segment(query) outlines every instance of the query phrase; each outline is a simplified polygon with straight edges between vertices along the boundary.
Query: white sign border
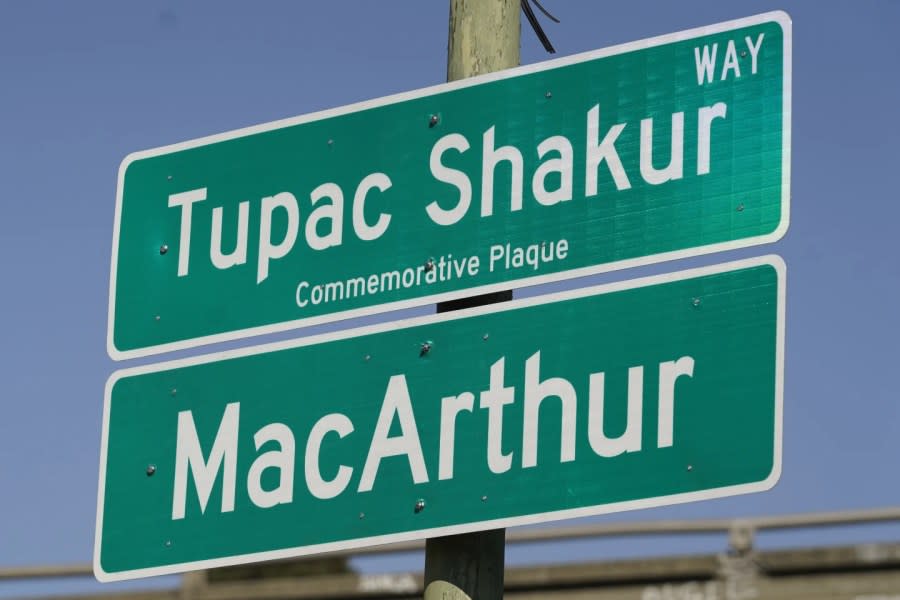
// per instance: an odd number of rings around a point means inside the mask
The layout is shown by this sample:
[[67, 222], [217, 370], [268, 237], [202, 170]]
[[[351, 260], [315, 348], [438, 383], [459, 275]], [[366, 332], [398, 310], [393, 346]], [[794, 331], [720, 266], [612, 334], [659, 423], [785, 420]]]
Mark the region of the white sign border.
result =
[[[792, 28], [790, 16], [782, 11], [773, 11], [749, 17], [646, 39], [449, 83], [429, 87], [305, 115], [271, 122], [157, 148], [129, 154], [120, 165], [118, 176], [110, 276], [107, 340], [107, 352], [112, 359], [118, 361], [149, 356], [223, 342], [419, 306], [519, 287], [536, 285], [662, 262], [775, 242], [782, 238], [789, 226], [790, 211]], [[374, 304], [370, 306], [192, 338], [129, 350], [119, 350], [114, 344], [116, 277], [124, 177], [127, 168], [134, 161], [268, 131], [324, 119], [395, 103], [601, 58], [774, 21], [783, 29], [783, 87], [782, 178], [781, 219], [777, 228], [769, 234], [585, 267], [549, 274], [528, 277], [392, 302]]]
[[[142, 577], [172, 574], [198, 569], [205, 569], [354, 549], [362, 547], [524, 525], [646, 508], [650, 508], [770, 490], [780, 478], [782, 463], [782, 449], [786, 282], [786, 267], [782, 257], [775, 255], [758, 257], [676, 272], [578, 289], [456, 311], [322, 334], [309, 337], [125, 369], [114, 372], [107, 381], [104, 400], [93, 570], [96, 578], [102, 582], [120, 581]], [[763, 265], [772, 266], [776, 271], [778, 283], [777, 295], [774, 439], [772, 471], [766, 479], [751, 483], [651, 498], [505, 518], [334, 542], [110, 573], [103, 570], [100, 559], [108, 443], [108, 433], [111, 393], [116, 382], [125, 377], [214, 362], [424, 325], [446, 322], [478, 315], [504, 312], [566, 300], [661, 284]]]

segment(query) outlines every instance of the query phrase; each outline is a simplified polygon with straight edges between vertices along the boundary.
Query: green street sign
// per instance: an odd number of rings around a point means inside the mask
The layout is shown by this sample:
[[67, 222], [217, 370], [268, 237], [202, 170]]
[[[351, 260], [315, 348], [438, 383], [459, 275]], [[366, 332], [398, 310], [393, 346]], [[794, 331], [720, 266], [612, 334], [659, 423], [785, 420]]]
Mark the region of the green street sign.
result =
[[106, 384], [94, 567], [97, 578], [106, 581], [161, 574], [713, 498], [769, 489], [780, 475], [784, 326], [784, 264], [775, 256], [488, 306], [116, 372]]
[[477, 294], [775, 241], [788, 227], [790, 166], [791, 24], [787, 14], [774, 12], [249, 128], [129, 155], [119, 169], [109, 305], [108, 351], [114, 359], [129, 358]]

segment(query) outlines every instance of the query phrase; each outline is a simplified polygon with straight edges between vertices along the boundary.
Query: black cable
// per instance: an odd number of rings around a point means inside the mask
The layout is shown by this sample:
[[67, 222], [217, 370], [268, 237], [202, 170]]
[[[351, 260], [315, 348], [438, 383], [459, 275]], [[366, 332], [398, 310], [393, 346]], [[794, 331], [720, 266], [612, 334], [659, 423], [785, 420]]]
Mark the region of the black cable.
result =
[[560, 23], [560, 20], [547, 11], [540, 3], [538, 0], [532, 0], [534, 3], [542, 13], [556, 23]]
[[[521, 0], [522, 9], [528, 21], [532, 27], [542, 45], [548, 53], [555, 53], [556, 51], [539, 22], [530, 5], [529, 0]], [[558, 23], [559, 21], [544, 9], [537, 0], [533, 0], [540, 10], [546, 15], [554, 21]]]

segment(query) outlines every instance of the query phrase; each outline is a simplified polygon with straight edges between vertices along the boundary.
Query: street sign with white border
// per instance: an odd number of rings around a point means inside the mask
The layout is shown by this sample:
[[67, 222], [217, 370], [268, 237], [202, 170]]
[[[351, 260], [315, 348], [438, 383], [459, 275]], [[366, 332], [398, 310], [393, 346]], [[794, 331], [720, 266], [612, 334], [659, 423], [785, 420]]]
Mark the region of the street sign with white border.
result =
[[723, 497], [770, 489], [781, 472], [785, 294], [785, 266], [778, 256], [768, 256], [294, 340], [117, 371], [107, 382], [103, 418], [94, 563], [96, 578], [107, 581], [171, 573]]
[[111, 269], [107, 346], [110, 357], [119, 360], [496, 291], [771, 242], [783, 236], [789, 223], [791, 108], [791, 22], [784, 12], [772, 12], [247, 128], [129, 155], [119, 169]]

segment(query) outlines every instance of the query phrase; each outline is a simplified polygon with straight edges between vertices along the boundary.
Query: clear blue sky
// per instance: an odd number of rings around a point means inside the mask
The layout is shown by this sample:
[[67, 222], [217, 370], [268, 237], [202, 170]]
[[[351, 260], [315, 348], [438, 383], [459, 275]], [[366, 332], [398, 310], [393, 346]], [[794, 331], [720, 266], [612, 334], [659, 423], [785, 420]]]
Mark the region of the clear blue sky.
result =
[[[90, 1], [62, 2], [11, 0], [0, 5], [0, 479], [0, 566], [89, 562], [92, 553], [103, 385], [115, 367], [105, 349], [108, 282], [117, 167], [130, 152], [443, 82], [446, 70], [447, 4], [444, 0], [279, 2]], [[900, 403], [897, 388], [900, 276], [897, 246], [900, 200], [894, 180], [900, 161], [900, 88], [896, 76], [900, 47], [896, 40], [900, 2], [889, 0], [846, 3], [805, 0], [722, 2], [717, 0], [544, 2], [563, 22], [545, 25], [561, 56], [777, 9], [785, 9], [794, 20], [792, 223], [786, 237], [775, 245], [578, 281], [577, 286], [773, 252], [782, 255], [789, 266], [783, 476], [774, 490], [761, 494], [604, 517], [608, 520], [759, 515], [886, 506], [900, 504], [900, 478], [897, 473]], [[523, 27], [522, 64], [547, 59], [527, 25]], [[583, 544], [564, 548], [562, 557], [581, 558], [589, 551]], [[29, 592], [37, 587], [0, 584], [0, 595]], [[605, 545], [594, 554], [615, 557], [624, 546]], [[896, 539], [900, 531], [884, 528], [865, 532]], [[510, 553], [513, 560], [528, 560], [527, 551]]]

